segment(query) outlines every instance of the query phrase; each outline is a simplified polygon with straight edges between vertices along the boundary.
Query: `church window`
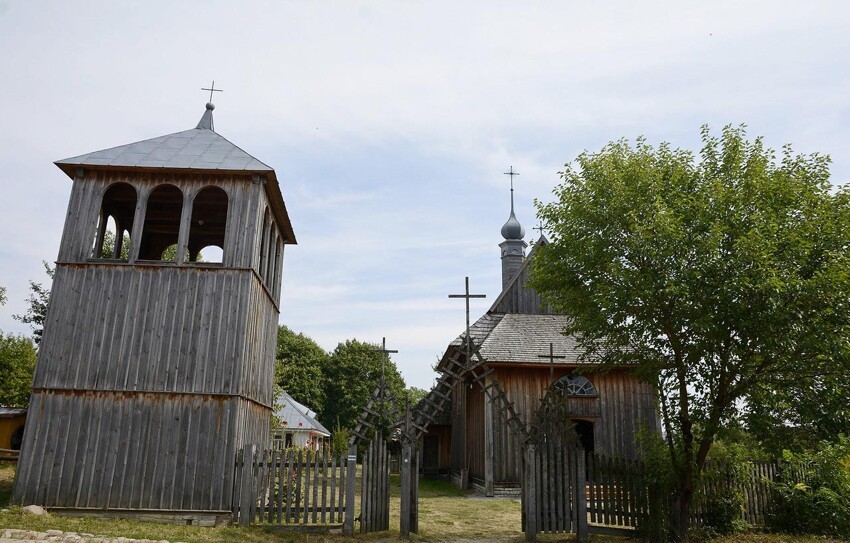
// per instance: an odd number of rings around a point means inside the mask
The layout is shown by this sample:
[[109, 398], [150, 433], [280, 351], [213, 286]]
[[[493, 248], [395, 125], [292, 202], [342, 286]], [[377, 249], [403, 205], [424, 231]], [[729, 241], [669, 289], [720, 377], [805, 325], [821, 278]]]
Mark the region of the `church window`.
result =
[[175, 185], [165, 184], [157, 187], [152, 191], [148, 199], [139, 255], [139, 260], [176, 260], [176, 246], [172, 249], [178, 242], [182, 214], [183, 198], [182, 192]]
[[188, 258], [190, 262], [197, 262], [202, 250], [204, 262], [222, 262], [228, 209], [228, 195], [222, 188], [212, 186], [203, 189], [195, 196], [192, 207], [191, 224], [188, 245]]
[[116, 183], [109, 186], [103, 195], [97, 232], [92, 253], [92, 258], [115, 259], [126, 260], [129, 251], [130, 239], [129, 234], [132, 230], [137, 198], [136, 190], [130, 185], [126, 183]]
[[574, 396], [593, 397], [598, 396], [598, 392], [590, 381], [583, 376], [575, 375], [568, 375], [559, 379], [555, 384], [555, 389], [565, 396]]
[[266, 209], [264, 215], [262, 224], [260, 253], [259, 274], [263, 281], [265, 280], [265, 276], [268, 265], [268, 253], [267, 249], [269, 242], [268, 236], [269, 230], [268, 226], [269, 222], [269, 216], [268, 209]]

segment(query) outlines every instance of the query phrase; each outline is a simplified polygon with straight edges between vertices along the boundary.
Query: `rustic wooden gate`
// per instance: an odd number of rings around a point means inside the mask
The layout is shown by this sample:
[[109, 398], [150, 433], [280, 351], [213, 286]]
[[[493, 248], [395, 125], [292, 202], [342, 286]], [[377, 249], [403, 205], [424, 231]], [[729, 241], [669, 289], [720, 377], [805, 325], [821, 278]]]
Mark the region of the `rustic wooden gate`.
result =
[[389, 530], [389, 455], [386, 441], [382, 432], [378, 430], [373, 436], [368, 446], [362, 462], [362, 478], [360, 528], [361, 533]]
[[345, 510], [343, 490], [348, 476], [348, 461], [344, 455], [334, 455], [326, 449], [318, 452], [309, 450], [259, 450], [255, 445], [241, 449], [237, 455], [232, 506], [233, 522], [241, 525], [256, 524], [279, 525], [338, 525], [342, 523]]
[[[374, 392], [351, 433], [348, 456], [349, 467], [356, 465], [358, 446], [362, 443], [369, 443], [362, 464], [360, 529], [361, 533], [389, 530], [389, 455], [385, 430], [390, 427], [389, 422], [398, 418], [397, 401], [387, 389], [382, 370], [381, 382]], [[354, 534], [354, 505], [356, 488], [353, 479], [348, 481], [346, 493], [346, 513], [343, 524], [343, 535], [350, 536]], [[382, 353], [395, 352], [386, 350], [384, 342]], [[351, 468], [352, 479], [355, 472]]]
[[587, 517], [585, 455], [571, 421], [566, 399], [551, 386], [543, 399], [524, 444], [524, 469], [522, 489], [523, 507], [523, 528], [528, 541], [534, 540], [537, 533], [576, 533], [578, 541], [586, 541], [588, 532]]

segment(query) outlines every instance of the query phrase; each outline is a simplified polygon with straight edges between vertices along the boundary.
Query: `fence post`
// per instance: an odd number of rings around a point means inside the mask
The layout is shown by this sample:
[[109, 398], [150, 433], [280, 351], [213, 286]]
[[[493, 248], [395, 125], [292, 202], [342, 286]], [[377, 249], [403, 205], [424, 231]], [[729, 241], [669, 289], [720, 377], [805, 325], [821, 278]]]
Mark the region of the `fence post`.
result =
[[343, 534], [346, 536], [354, 536], [354, 506], [356, 487], [356, 469], [357, 445], [350, 445], [348, 451], [346, 474], [345, 513], [343, 528]]
[[525, 531], [526, 541], [535, 541], [538, 530], [537, 515], [537, 491], [536, 464], [536, 447], [534, 443], [528, 441], [525, 448], [525, 487], [524, 492], [525, 500], [524, 504], [525, 516]]
[[252, 520], [256, 505], [256, 467], [255, 469], [257, 447], [253, 444], [249, 447], [242, 448], [246, 452], [243, 456], [243, 461], [248, 465], [243, 467], [242, 492], [240, 502], [240, 517], [239, 524], [242, 526], [248, 526]]
[[577, 472], [575, 482], [575, 487], [576, 491], [575, 502], [577, 517], [577, 527], [576, 538], [578, 542], [583, 543], [588, 541], [587, 503], [586, 486], [586, 478], [585, 453], [582, 447], [578, 447], [575, 451], [577, 458]]
[[400, 512], [400, 537], [404, 539], [409, 539], [410, 531], [411, 509], [412, 486], [411, 485], [411, 448], [410, 439], [405, 435], [402, 440], [401, 462], [400, 469], [401, 489]]

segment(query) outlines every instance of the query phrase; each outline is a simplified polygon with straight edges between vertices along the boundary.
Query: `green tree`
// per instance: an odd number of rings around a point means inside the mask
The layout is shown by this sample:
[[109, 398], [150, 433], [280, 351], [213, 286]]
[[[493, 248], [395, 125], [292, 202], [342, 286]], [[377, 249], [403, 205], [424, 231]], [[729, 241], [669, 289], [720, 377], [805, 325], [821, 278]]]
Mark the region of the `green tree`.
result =
[[429, 391], [427, 390], [416, 387], [410, 387], [405, 391], [410, 400], [410, 406], [412, 407], [421, 400], [427, 395]]
[[[33, 337], [36, 344], [39, 344], [42, 338], [43, 331], [47, 316], [50, 297], [50, 289], [34, 281], [30, 281], [30, 294], [27, 300], [29, 307], [27, 311], [24, 315], [13, 315], [13, 318], [25, 324], [29, 324], [33, 331]], [[46, 261], [42, 261], [46, 273], [52, 282], [55, 271]]]
[[640, 138], [633, 147], [626, 139], [610, 143], [598, 152], [578, 155], [576, 169], [567, 164], [552, 204], [537, 204], [539, 215], [550, 228], [553, 243], [540, 247], [533, 263], [533, 286], [553, 308], [573, 317], [565, 333], [577, 335], [587, 361], [604, 365], [630, 363], [641, 377], [656, 386], [674, 479], [673, 527], [679, 541], [687, 538], [688, 514], [696, 483], [718, 430], [736, 413], [736, 405], [764, 387], [778, 389], [809, 375], [848, 375], [848, 324], [850, 320], [850, 199], [846, 190], [831, 191], [827, 156], [794, 154], [787, 145], [780, 160], [758, 140], [747, 141], [744, 128], [725, 127], [719, 139], [703, 127], [701, 157], [663, 143], [656, 150]]
[[275, 380], [278, 385], [297, 401], [321, 414], [325, 401], [325, 378], [323, 374], [329, 355], [312, 339], [302, 333], [296, 333], [284, 325], [280, 325], [278, 329]]
[[6, 288], [4, 287], [0, 287], [0, 305], [4, 305], [7, 301], [6, 296]]
[[[320, 420], [327, 425], [336, 423], [343, 428], [353, 428], [374, 391], [380, 383], [383, 355], [379, 352], [380, 346], [352, 339], [339, 343], [328, 359], [324, 370], [326, 398], [324, 407], [320, 414]], [[394, 362], [388, 356], [385, 367], [385, 380], [389, 393], [399, 400], [403, 402], [405, 383]]]
[[30, 398], [31, 388], [37, 353], [35, 345], [29, 338], [10, 334], [6, 335], [0, 332], [0, 405], [6, 406], [23, 407], [27, 406]]
[[799, 452], [808, 451], [823, 446], [823, 442], [837, 442], [841, 435], [850, 436], [850, 380], [845, 376], [831, 372], [821, 375], [800, 374], [796, 380], [790, 380], [779, 388], [768, 383], [756, 388], [748, 397], [743, 418], [749, 431], [769, 451], [775, 456], [780, 456], [784, 450]]

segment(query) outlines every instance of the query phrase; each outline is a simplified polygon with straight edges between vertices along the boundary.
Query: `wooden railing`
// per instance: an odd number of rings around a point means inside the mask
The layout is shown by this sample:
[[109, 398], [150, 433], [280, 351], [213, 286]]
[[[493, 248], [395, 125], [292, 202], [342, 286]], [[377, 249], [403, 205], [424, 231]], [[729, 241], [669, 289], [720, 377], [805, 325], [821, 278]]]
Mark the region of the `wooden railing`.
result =
[[0, 448], [0, 461], [8, 461], [17, 462], [20, 454], [20, 450], [10, 449], [4, 449]]

